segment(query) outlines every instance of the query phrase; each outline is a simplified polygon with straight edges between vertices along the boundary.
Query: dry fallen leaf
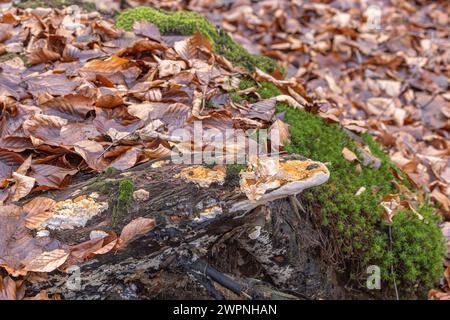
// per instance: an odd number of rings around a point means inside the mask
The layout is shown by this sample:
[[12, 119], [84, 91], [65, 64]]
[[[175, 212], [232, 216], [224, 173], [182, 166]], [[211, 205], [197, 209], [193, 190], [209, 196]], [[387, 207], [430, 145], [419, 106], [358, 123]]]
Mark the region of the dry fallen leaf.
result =
[[14, 281], [11, 277], [7, 276], [3, 278], [4, 277], [0, 276], [0, 300], [21, 300], [25, 294], [25, 288], [24, 281], [20, 280], [21, 281]]
[[45, 221], [53, 215], [53, 212], [49, 210], [57, 203], [55, 201], [49, 198], [43, 197], [35, 197], [30, 201], [23, 206], [22, 208], [26, 216], [25, 219], [25, 226], [30, 229], [33, 229], [38, 227]]
[[19, 174], [15, 172], [12, 175], [12, 179], [15, 183], [14, 188], [14, 192], [12, 196], [10, 198], [11, 201], [15, 201], [19, 200], [29, 194], [33, 187], [35, 183], [35, 179], [34, 178]]
[[347, 161], [352, 162], [356, 160], [358, 160], [358, 158], [355, 153], [348, 149], [349, 148], [344, 147], [342, 151], [342, 153], [344, 157]]
[[44, 252], [34, 257], [30, 260], [26, 262], [25, 267], [26, 271], [41, 272], [50, 272], [55, 270], [64, 263], [67, 259], [70, 253], [68, 250], [62, 249], [54, 249], [56, 250], [48, 251]]
[[155, 227], [156, 223], [154, 219], [148, 218], [139, 217], [139, 218], [133, 220], [123, 228], [117, 244], [116, 249], [121, 249], [125, 248], [128, 243], [134, 239], [139, 236], [147, 233]]

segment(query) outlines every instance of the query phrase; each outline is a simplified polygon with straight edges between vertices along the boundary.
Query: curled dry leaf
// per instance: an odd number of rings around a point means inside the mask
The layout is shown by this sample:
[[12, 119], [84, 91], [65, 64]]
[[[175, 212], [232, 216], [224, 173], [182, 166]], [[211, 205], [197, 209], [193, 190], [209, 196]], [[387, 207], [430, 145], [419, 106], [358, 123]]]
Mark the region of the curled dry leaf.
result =
[[61, 267], [61, 269], [66, 270], [71, 266], [82, 262], [92, 258], [98, 255], [106, 254], [107, 253], [114, 249], [117, 245], [118, 240], [117, 235], [111, 231], [107, 232], [105, 237], [99, 237], [74, 245], [69, 248], [70, 253], [68, 257], [66, 262]]
[[358, 160], [358, 158], [355, 153], [348, 149], [349, 148], [344, 147], [342, 151], [342, 154], [347, 161], [352, 162], [356, 160]]
[[4, 151], [0, 151], [0, 186], [2, 186], [4, 180], [10, 178], [13, 172], [16, 171], [23, 162], [24, 161], [23, 157], [18, 154], [14, 152]]
[[10, 277], [8, 276], [4, 277], [0, 276], [0, 300], [20, 300], [24, 297], [25, 293], [25, 287], [24, 282], [23, 280], [15, 281]]
[[51, 272], [55, 270], [64, 263], [67, 259], [69, 255], [69, 251], [65, 249], [54, 249], [56, 250], [48, 251], [44, 252], [34, 257], [25, 263], [25, 268], [27, 271], [38, 272]]
[[39, 48], [34, 50], [29, 54], [27, 55], [28, 61], [31, 64], [37, 64], [49, 62], [58, 60], [60, 58], [60, 54], [46, 48]]
[[74, 146], [75, 151], [85, 160], [89, 167], [98, 171], [102, 171], [108, 167], [108, 164], [101, 155], [104, 153], [104, 148], [100, 143], [90, 140], [85, 140], [77, 143]]
[[121, 249], [125, 248], [128, 243], [132, 240], [141, 235], [145, 234], [150, 231], [154, 228], [156, 224], [154, 219], [140, 217], [134, 220], [133, 220], [123, 228], [116, 247], [117, 249]]
[[76, 169], [69, 169], [55, 166], [51, 165], [41, 164], [32, 164], [30, 176], [36, 180], [36, 184], [40, 187], [37, 187], [38, 190], [59, 189], [65, 187], [68, 182], [68, 177], [74, 175], [79, 171]]
[[[33, 237], [30, 231], [26, 226], [26, 217], [21, 207], [12, 205], [0, 206], [0, 266], [4, 268], [8, 273], [14, 276], [25, 275], [30, 271], [43, 270], [51, 270], [44, 272], [49, 272], [54, 270], [64, 258], [63, 251], [66, 251], [59, 242], [48, 237], [39, 238], [39, 239]], [[59, 249], [63, 250], [61, 251], [54, 251]]]
[[278, 118], [270, 127], [269, 130], [269, 135], [271, 139], [277, 136], [278, 140], [279, 141], [271, 141], [272, 144], [277, 143], [279, 143], [280, 146], [284, 146], [285, 143], [289, 143], [290, 142], [290, 138], [289, 125]]
[[118, 170], [124, 170], [128, 169], [132, 167], [136, 164], [138, 157], [141, 151], [139, 149], [135, 148], [130, 148], [130, 149], [123, 153], [114, 160], [111, 164], [112, 167]]
[[147, 21], [136, 21], [133, 26], [134, 33], [137, 35], [141, 35], [149, 38], [156, 41], [160, 42], [162, 41], [160, 32], [158, 28], [153, 24]]
[[11, 201], [17, 201], [29, 194], [31, 190], [32, 190], [35, 183], [35, 179], [34, 178], [19, 174], [15, 172], [12, 175], [12, 179], [15, 183], [13, 187], [14, 190], [12, 194], [9, 199]]
[[163, 78], [169, 76], [175, 75], [179, 73], [184, 69], [186, 68], [186, 63], [183, 61], [166, 60], [163, 60], [159, 61], [158, 66], [159, 77]]

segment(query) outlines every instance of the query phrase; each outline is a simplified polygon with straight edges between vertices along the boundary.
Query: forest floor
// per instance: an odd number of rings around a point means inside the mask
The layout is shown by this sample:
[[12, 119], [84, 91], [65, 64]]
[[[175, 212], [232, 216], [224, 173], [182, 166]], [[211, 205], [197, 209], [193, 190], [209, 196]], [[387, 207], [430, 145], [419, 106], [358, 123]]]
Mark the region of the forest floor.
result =
[[[32, 142], [19, 136], [0, 142], [8, 167], [2, 166], [3, 182], [0, 200], [7, 203], [25, 198], [30, 192], [66, 188], [70, 178], [83, 169], [102, 171], [110, 165], [122, 171], [157, 157], [167, 155], [168, 144], [149, 142], [139, 145], [120, 134], [135, 134], [141, 121], [147, 121], [149, 112], [134, 108], [109, 110], [106, 106], [122, 106], [125, 95], [137, 100], [157, 99], [163, 89], [137, 86], [127, 93], [123, 88], [152, 67], [141, 62], [131, 62], [123, 58], [127, 56], [139, 57], [145, 49], [167, 50], [150, 41], [121, 51], [122, 46], [134, 44], [138, 39], [126, 39], [113, 28], [113, 16], [127, 8], [146, 5], [171, 11], [188, 10], [200, 13], [228, 33], [249, 52], [273, 58], [284, 68], [286, 79], [295, 78], [318, 103], [316, 112], [323, 118], [336, 123], [353, 132], [370, 134], [384, 147], [393, 163], [403, 170], [413, 184], [427, 195], [443, 219], [442, 228], [446, 240], [450, 241], [450, 96], [448, 88], [450, 57], [449, 3], [445, 1], [367, 1], [364, 6], [358, 1], [320, 1], [300, 4], [296, 1], [208, 1], [105, 1], [55, 1], [54, 7], [66, 8], [75, 3], [89, 12], [83, 24], [94, 23], [94, 32], [109, 40], [81, 51], [63, 40], [77, 21], [64, 21], [61, 34], [46, 39], [38, 32], [62, 21], [58, 16], [22, 20], [21, 27], [37, 37], [26, 53], [18, 44], [27, 36], [24, 31], [18, 32], [14, 14], [3, 16], [2, 25], [14, 25], [13, 35], [17, 41], [7, 42], [9, 29], [0, 30], [0, 62], [13, 76], [11, 82], [0, 81], [8, 95], [0, 101], [4, 109], [12, 108], [12, 98], [24, 102], [15, 112], [16, 121], [8, 123], [10, 133], [21, 127], [33, 137]], [[37, 283], [41, 274], [114, 250], [123, 249], [131, 239], [155, 227], [155, 219], [138, 218], [120, 225], [121, 236], [109, 233], [68, 248], [52, 240], [45, 243], [29, 242], [27, 249], [35, 254], [30, 258], [19, 254], [0, 261], [10, 274], [19, 276], [32, 272]], [[28, 215], [28, 219], [18, 222], [21, 228], [37, 225], [48, 218], [47, 209], [55, 205], [53, 200], [40, 198], [27, 206], [8, 208]], [[173, 108], [178, 120], [169, 117], [176, 127], [191, 110], [184, 109], [183, 103], [195, 98], [203, 88], [200, 84], [191, 94], [175, 90], [171, 93], [180, 103]], [[22, 280], [14, 281], [5, 276], [1, 294], [23, 298], [25, 294]], [[430, 292], [429, 298], [450, 299], [450, 263], [447, 263], [442, 286]], [[159, 72], [173, 78], [184, 66], [182, 61], [168, 53], [167, 64], [159, 68]], [[220, 60], [216, 67], [230, 82], [246, 77], [245, 73], [231, 69], [227, 62]], [[213, 125], [236, 122], [220, 112], [206, 113], [199, 105], [196, 116], [207, 116]], [[46, 116], [28, 117], [36, 111], [25, 102], [28, 94], [46, 110]], [[81, 128], [76, 122], [90, 114], [95, 104], [97, 120]], [[143, 23], [139, 32], [147, 37], [159, 39], [160, 34]], [[95, 91], [85, 79], [102, 84], [96, 101], [86, 98]], [[42, 145], [29, 158], [13, 155], [27, 149], [31, 146]], [[58, 71], [62, 66], [78, 76], [66, 82]], [[109, 148], [109, 141], [92, 141], [99, 133], [109, 135], [114, 143]], [[27, 0], [13, 4], [19, 7], [40, 6], [40, 2]], [[185, 61], [191, 45], [185, 38], [185, 50], [176, 51]], [[257, 125], [242, 113], [241, 126]], [[154, 132], [137, 132], [136, 139], [145, 140], [146, 135], [154, 136]], [[22, 92], [19, 86], [21, 79], [27, 81], [29, 92]], [[115, 117], [121, 117], [127, 124], [115, 125], [110, 121]], [[101, 58], [114, 53], [113, 61], [103, 64]], [[41, 66], [49, 62], [54, 71], [50, 74]], [[48, 40], [52, 45], [48, 51], [39, 44]], [[200, 55], [214, 55], [206, 45]], [[12, 3], [2, 0], [0, 4], [6, 11]], [[40, 292], [35, 298], [49, 298], [46, 292]], [[63, 127], [67, 130], [63, 136], [55, 132]], [[216, 79], [213, 86], [225, 83], [224, 79]], [[206, 63], [197, 68], [205, 74]], [[99, 15], [106, 20], [93, 22]], [[96, 202], [91, 198], [86, 197], [80, 200]], [[202, 39], [195, 39], [196, 43], [206, 44]], [[258, 121], [266, 121], [264, 113]], [[70, 95], [77, 86], [77, 95]], [[25, 267], [17, 262], [27, 261]]]

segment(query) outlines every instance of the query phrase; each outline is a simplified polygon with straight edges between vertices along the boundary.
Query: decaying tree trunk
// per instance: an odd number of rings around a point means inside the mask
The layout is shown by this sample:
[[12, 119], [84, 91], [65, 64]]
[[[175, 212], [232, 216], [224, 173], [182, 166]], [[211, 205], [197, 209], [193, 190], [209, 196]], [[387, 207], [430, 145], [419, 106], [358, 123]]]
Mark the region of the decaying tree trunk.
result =
[[[229, 208], [244, 197], [236, 189], [236, 182], [227, 178], [225, 184], [202, 188], [191, 182], [186, 182], [174, 176], [185, 166], [169, 164], [154, 169], [149, 162], [123, 173], [117, 173], [109, 176], [91, 177], [85, 181], [75, 182], [71, 188], [46, 195], [58, 200], [90, 193], [94, 191], [101, 192], [99, 200], [109, 201], [109, 209], [92, 219], [85, 228], [52, 232], [52, 236], [68, 244], [75, 244], [88, 239], [92, 230], [113, 230], [118, 233], [131, 220], [141, 216], [155, 218], [157, 225], [155, 229], [130, 243], [125, 249], [100, 255], [79, 265], [79, 270], [72, 273], [52, 272], [47, 281], [35, 284], [30, 289], [37, 292], [44, 289], [51, 293], [59, 293], [66, 299], [237, 299], [293, 299], [342, 298], [344, 294], [337, 284], [334, 271], [325, 262], [322, 251], [323, 243], [307, 212], [303, 211], [298, 201], [301, 197], [277, 200], [258, 207], [249, 212], [229, 212]], [[125, 214], [113, 226], [112, 219], [119, 181], [130, 177], [134, 182], [134, 190], [145, 189], [150, 195], [146, 201], [134, 201]], [[222, 208], [205, 214], [205, 209], [215, 206]]]

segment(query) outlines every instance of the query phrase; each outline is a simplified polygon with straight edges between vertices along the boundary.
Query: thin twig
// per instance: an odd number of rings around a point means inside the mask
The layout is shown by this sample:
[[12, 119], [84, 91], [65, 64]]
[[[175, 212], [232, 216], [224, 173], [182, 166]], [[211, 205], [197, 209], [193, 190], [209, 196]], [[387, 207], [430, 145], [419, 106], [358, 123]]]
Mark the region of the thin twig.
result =
[[108, 151], [114, 146], [118, 144], [117, 143], [135, 133], [133, 131], [122, 137], [114, 141], [96, 158], [98, 159], [100, 158]]
[[[399, 300], [399, 295], [397, 287], [395, 274], [394, 272], [393, 263], [391, 263], [390, 270], [391, 268], [391, 273], [393, 277], [394, 287], [396, 296], [396, 300]], [[389, 237], [390, 243], [389, 248], [390, 246], [390, 250], [392, 253], [392, 246], [393, 242], [392, 235], [392, 229], [390, 225], [389, 227]]]

